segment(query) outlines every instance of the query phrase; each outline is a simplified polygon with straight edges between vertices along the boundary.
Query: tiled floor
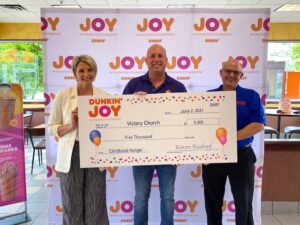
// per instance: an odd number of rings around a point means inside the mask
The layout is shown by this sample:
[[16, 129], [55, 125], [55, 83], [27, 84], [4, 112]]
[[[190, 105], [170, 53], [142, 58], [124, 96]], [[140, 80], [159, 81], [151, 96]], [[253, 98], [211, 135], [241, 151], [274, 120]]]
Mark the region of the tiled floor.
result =
[[273, 214], [272, 211], [272, 202], [262, 202], [262, 225], [300, 225], [300, 208], [299, 202], [273, 202]]
[[[29, 146], [26, 150], [26, 177], [28, 201], [28, 211], [32, 221], [27, 223], [22, 223], [22, 225], [47, 225], [48, 218], [47, 197], [46, 183], [45, 152], [43, 155], [43, 165], [39, 166], [37, 158], [34, 166], [33, 175], [30, 175], [32, 154], [32, 150]], [[272, 210], [272, 202], [262, 202], [262, 225], [300, 225], [300, 202], [273, 202], [273, 213]], [[17, 204], [11, 205], [0, 208], [0, 217], [12, 213], [19, 212], [24, 210], [24, 203], [19, 203]], [[2, 224], [0, 219], [0, 224]]]

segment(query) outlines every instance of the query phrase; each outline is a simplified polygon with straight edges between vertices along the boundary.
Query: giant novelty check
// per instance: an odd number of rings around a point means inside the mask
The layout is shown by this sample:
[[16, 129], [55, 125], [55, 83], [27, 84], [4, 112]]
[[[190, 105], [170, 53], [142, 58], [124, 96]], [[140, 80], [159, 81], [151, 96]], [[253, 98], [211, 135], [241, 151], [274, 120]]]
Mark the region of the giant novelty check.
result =
[[236, 101], [235, 92], [224, 92], [188, 93], [176, 93], [152, 94], [141, 96], [136, 95], [104, 96], [85, 96], [79, 97], [78, 107], [79, 111], [80, 166], [84, 168], [95, 167], [172, 164], [208, 163], [237, 162], [236, 111]]

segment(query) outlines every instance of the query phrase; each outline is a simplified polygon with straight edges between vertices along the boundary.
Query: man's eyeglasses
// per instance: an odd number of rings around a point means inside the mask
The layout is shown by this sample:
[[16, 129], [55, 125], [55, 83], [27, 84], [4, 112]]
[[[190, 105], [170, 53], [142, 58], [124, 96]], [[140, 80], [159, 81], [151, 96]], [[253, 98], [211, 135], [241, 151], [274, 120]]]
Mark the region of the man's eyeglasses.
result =
[[232, 73], [236, 76], [238, 76], [242, 74], [242, 73], [238, 71], [234, 71], [229, 69], [223, 69], [224, 72], [229, 75], [230, 74]]

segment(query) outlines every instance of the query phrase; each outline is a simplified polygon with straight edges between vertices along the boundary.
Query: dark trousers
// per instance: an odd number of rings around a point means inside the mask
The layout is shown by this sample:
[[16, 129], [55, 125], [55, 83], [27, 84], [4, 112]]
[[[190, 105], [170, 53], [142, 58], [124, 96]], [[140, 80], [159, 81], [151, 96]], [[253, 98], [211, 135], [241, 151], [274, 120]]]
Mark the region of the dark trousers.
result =
[[80, 168], [79, 157], [79, 143], [75, 142], [72, 155], [71, 167], [69, 173], [60, 173], [60, 182], [62, 202], [64, 210], [63, 213], [63, 225], [109, 225], [106, 203], [106, 171], [99, 171], [99, 168]]
[[228, 163], [203, 165], [203, 174], [205, 205], [207, 216], [207, 225], [222, 225], [222, 208], [227, 176], [229, 180], [235, 204], [236, 213], [235, 217], [236, 225], [254, 225], [252, 210], [252, 205], [254, 186], [254, 172], [255, 168], [254, 165], [256, 161], [256, 157], [251, 146], [239, 149], [238, 150], [238, 163]]

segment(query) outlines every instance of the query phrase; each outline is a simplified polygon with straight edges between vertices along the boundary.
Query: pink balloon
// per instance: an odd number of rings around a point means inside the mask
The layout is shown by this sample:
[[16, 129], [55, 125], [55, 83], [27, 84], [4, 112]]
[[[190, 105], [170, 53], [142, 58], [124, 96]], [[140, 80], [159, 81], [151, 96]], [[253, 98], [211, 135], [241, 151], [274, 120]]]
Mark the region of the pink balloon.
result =
[[227, 141], [227, 137], [225, 136], [221, 136], [219, 140], [222, 145], [224, 145]]

